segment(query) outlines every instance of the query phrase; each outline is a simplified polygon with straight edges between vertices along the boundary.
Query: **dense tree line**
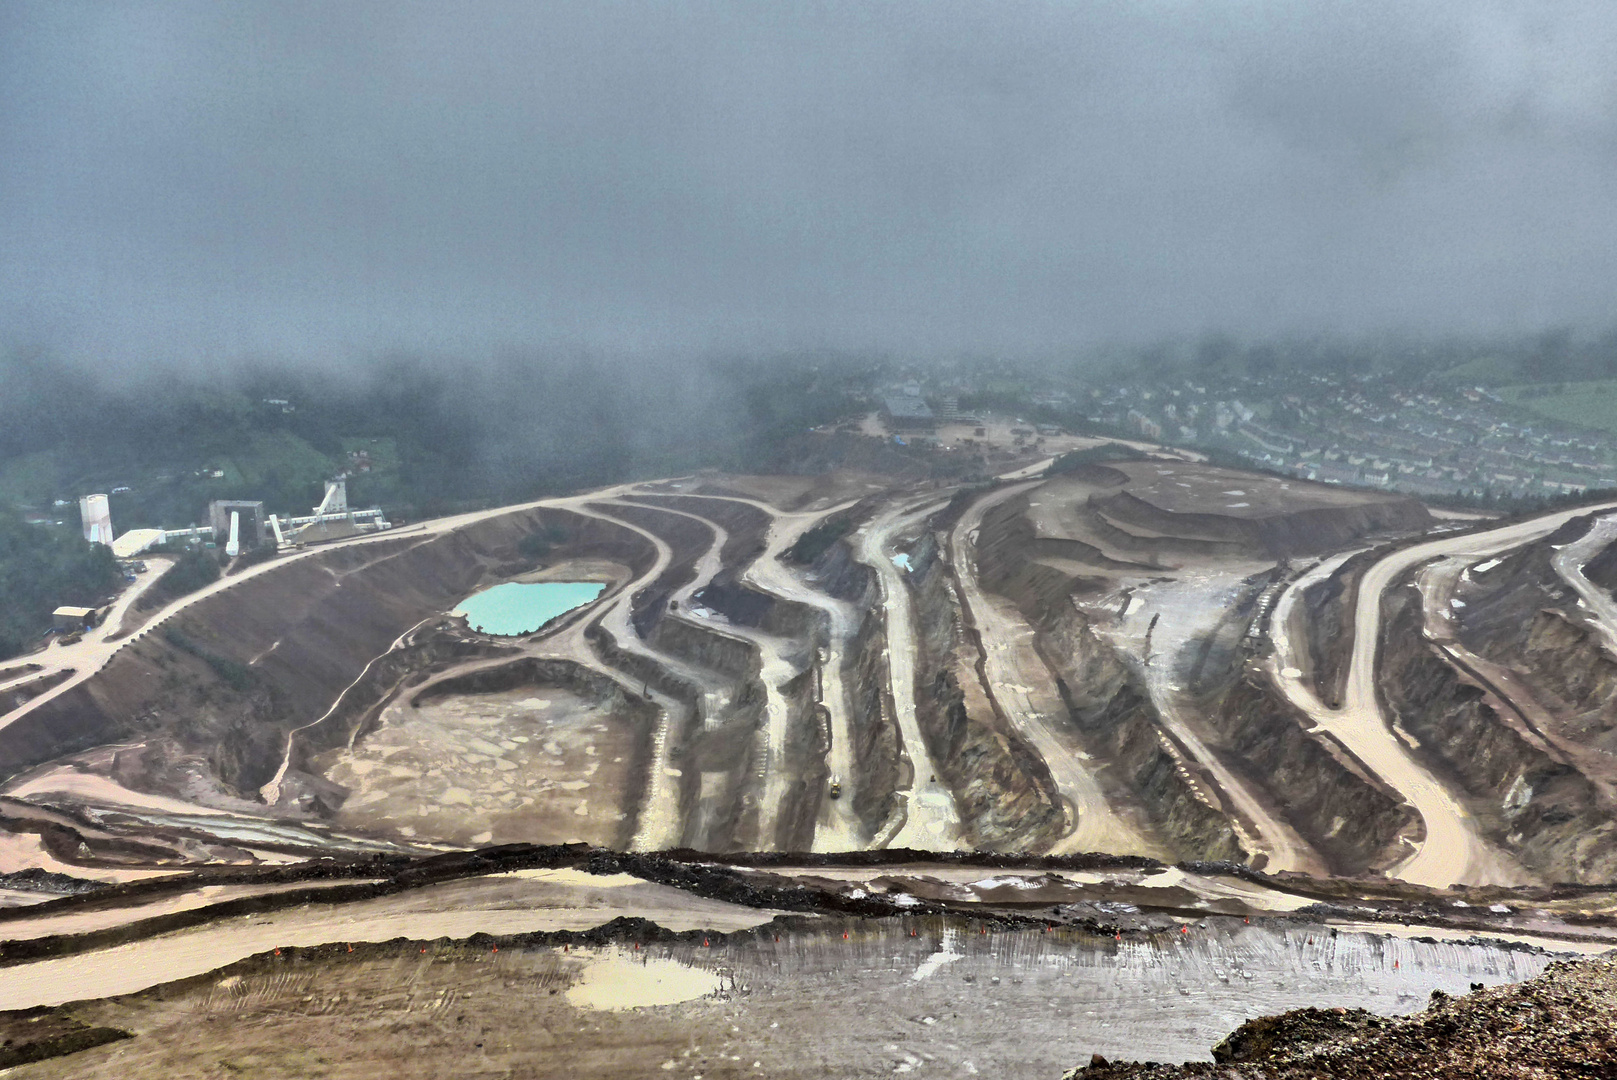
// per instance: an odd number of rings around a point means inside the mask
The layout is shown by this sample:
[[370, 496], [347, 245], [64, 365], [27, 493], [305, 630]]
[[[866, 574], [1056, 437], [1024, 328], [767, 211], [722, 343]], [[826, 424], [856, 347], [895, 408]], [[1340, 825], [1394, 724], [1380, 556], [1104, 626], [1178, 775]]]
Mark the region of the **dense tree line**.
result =
[[0, 505], [0, 661], [15, 655], [33, 645], [51, 626], [51, 612], [60, 605], [95, 606], [120, 583], [120, 572], [107, 546], [88, 543], [78, 535], [26, 523], [14, 510]]
[[141, 611], [152, 611], [163, 607], [174, 600], [203, 588], [218, 580], [221, 574], [218, 556], [205, 550], [190, 549], [182, 552], [174, 564], [139, 599], [135, 606]]
[[[272, 513], [303, 513], [320, 500], [327, 472], [346, 466], [345, 440], [385, 438], [397, 453], [389, 469], [349, 476], [350, 504], [379, 503], [403, 518], [416, 518], [621, 480], [712, 467], [768, 468], [779, 464], [779, 448], [789, 435], [839, 417], [848, 407], [846, 389], [869, 365], [826, 356], [656, 364], [576, 356], [520, 357], [481, 363], [394, 358], [331, 371], [265, 366], [208, 371], [158, 370], [119, 380], [47, 355], [0, 354], [0, 475], [24, 476], [31, 504], [127, 485], [136, 490], [113, 498], [116, 527], [193, 523], [211, 498], [262, 498]], [[263, 466], [257, 476], [197, 477], [198, 469], [253, 457]]]
[[[663, 476], [707, 467], [765, 471], [792, 467], [793, 437], [848, 410], [847, 390], [869, 372], [870, 364], [830, 355], [656, 364], [576, 355], [520, 356], [479, 363], [394, 357], [330, 370], [268, 365], [203, 370], [159, 367], [119, 376], [44, 353], [0, 352], [0, 657], [12, 654], [45, 631], [54, 606], [96, 600], [119, 582], [110, 552], [79, 540], [78, 495], [111, 491], [114, 526], [121, 532], [140, 526], [180, 526], [204, 520], [209, 499], [262, 499], [271, 513], [305, 513], [322, 498], [324, 479], [348, 465], [347, 447], [383, 439], [390, 451], [386, 467], [349, 476], [350, 505], [381, 505], [399, 522], [549, 495], [635, 477]], [[219, 570], [200, 552], [183, 560], [151, 594], [153, 602], [205, 585]], [[11, 502], [54, 515], [61, 528], [26, 526]]]

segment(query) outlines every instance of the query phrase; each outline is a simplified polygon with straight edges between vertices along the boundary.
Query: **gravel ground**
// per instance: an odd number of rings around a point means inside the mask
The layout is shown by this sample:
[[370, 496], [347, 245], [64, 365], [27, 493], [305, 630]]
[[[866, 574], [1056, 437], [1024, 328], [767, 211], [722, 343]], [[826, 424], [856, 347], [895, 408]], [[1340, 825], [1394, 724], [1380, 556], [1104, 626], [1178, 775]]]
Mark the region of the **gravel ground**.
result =
[[401, 940], [273, 951], [177, 983], [47, 1011], [50, 1023], [131, 1036], [26, 1066], [17, 1076], [120, 1080], [204, 1076], [376, 1078], [398, 1076], [600, 1077], [749, 1078], [878, 1077], [910, 1072], [931, 1077], [1055, 1078], [1092, 1053], [1192, 1059], [1241, 1022], [1306, 1004], [1389, 1014], [1422, 1006], [1433, 987], [1460, 994], [1475, 981], [1495, 985], [1536, 976], [1550, 960], [1542, 953], [1477, 944], [1387, 939], [1289, 923], [1272, 929], [1232, 919], [1121, 940], [1067, 929], [1001, 929], [970, 919], [923, 917], [879, 920], [807, 918], [720, 935], [699, 931], [679, 939], [627, 929], [615, 940], [536, 945], [484, 937], [461, 942]]
[[1187, 1076], [1278, 1080], [1324, 1077], [1370, 1080], [1397, 1077], [1440, 1077], [1464, 1080], [1617, 1076], [1617, 960], [1552, 963], [1541, 976], [1517, 985], [1480, 989], [1457, 999], [1435, 991], [1425, 1012], [1392, 1019], [1357, 1009], [1304, 1009], [1246, 1022], [1212, 1050], [1217, 1062], [1176, 1066], [1147, 1063], [1109, 1063], [1099, 1057], [1067, 1074], [1068, 1080], [1164, 1080]]

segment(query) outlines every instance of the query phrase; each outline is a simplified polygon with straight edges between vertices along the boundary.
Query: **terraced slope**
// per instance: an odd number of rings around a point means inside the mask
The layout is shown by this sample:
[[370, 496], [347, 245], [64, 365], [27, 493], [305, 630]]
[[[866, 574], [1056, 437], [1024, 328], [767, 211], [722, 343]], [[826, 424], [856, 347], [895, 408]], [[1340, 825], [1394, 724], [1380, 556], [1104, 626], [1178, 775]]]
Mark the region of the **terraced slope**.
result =
[[[1521, 588], [1481, 589], [1478, 577], [1566, 589], [1568, 607], [1528, 618], [1530, 653], [1579, 625], [1603, 649], [1603, 612], [1581, 567], [1605, 546], [1601, 530], [1517, 573], [1509, 562], [1572, 515], [1409, 546], [1426, 512], [1412, 500], [1242, 474], [1179, 460], [1140, 459], [1049, 477], [1022, 474], [985, 486], [916, 485], [852, 474], [791, 478], [701, 476], [607, 489], [309, 551], [228, 579], [232, 585], [175, 606], [111, 654], [108, 664], [15, 711], [0, 740], [19, 827], [53, 857], [134, 872], [212, 862], [254, 862], [325, 850], [433, 851], [482, 843], [586, 841], [640, 850], [847, 851], [876, 847], [1133, 854], [1232, 861], [1317, 876], [1385, 871], [1436, 886], [1603, 874], [1598, 816], [1614, 785], [1567, 702], [1603, 700], [1605, 682], [1577, 688], [1508, 670], [1492, 627]], [[602, 597], [527, 636], [491, 638], [446, 615], [465, 595], [500, 580], [601, 580]], [[1464, 695], [1473, 683], [1510, 707], [1466, 713], [1468, 728], [1416, 730], [1419, 695], [1452, 693], [1420, 665], [1430, 662]], [[1456, 732], [1496, 731], [1520, 768], [1468, 773]], [[1423, 573], [1424, 600], [1410, 609], [1396, 582], [1434, 555], [1468, 556]], [[1312, 596], [1351, 570], [1356, 623]], [[1414, 632], [1433, 648], [1375, 645]], [[1309, 687], [1343, 686], [1341, 707]]]

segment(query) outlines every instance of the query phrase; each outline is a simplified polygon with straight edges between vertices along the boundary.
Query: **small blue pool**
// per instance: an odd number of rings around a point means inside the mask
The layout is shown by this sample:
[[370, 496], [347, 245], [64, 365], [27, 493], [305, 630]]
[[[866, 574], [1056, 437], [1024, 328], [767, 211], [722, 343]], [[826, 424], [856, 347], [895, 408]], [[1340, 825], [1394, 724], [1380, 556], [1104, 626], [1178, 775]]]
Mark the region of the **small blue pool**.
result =
[[561, 582], [518, 583], [509, 582], [491, 587], [464, 600], [452, 614], [465, 616], [473, 629], [490, 635], [515, 636], [533, 632], [554, 618], [597, 599], [606, 587], [600, 582], [569, 583]]

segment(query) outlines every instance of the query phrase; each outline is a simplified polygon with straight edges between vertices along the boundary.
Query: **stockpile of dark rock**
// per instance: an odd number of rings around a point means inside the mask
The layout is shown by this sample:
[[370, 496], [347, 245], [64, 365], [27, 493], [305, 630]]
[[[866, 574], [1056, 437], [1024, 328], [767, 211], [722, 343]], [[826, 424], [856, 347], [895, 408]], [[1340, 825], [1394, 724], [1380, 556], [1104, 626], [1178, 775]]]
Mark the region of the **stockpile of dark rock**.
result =
[[1359, 1010], [1304, 1009], [1249, 1021], [1212, 1049], [1216, 1062], [1179, 1065], [1109, 1062], [1099, 1057], [1067, 1074], [1066, 1080], [1165, 1080], [1182, 1077], [1282, 1080], [1330, 1077], [1369, 1080], [1398, 1077], [1442, 1077], [1451, 1080], [1483, 1080], [1617, 1077], [1617, 960], [1554, 963], [1540, 977], [1518, 985], [1478, 990], [1457, 999], [1436, 991], [1426, 1012], [1390, 1019]]

